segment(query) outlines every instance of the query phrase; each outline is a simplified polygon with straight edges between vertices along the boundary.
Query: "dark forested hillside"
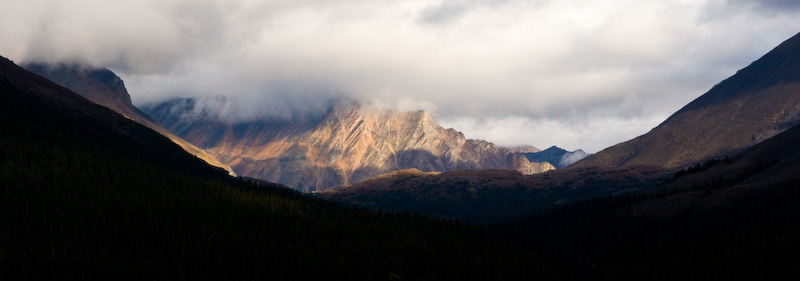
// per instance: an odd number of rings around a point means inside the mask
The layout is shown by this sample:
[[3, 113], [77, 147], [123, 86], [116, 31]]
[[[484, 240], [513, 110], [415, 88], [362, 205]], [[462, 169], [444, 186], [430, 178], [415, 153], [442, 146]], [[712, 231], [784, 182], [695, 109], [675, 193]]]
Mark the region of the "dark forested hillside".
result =
[[[800, 279], [800, 204], [800, 176], [795, 183], [785, 183], [749, 193], [722, 207], [708, 208], [695, 208], [660, 217], [651, 217], [637, 212], [642, 204], [681, 195], [681, 193], [594, 199], [513, 223], [509, 228], [518, 231], [519, 236], [511, 240], [526, 240], [545, 251], [553, 251], [565, 256], [593, 280], [795, 280]], [[698, 191], [711, 197], [713, 190]], [[672, 204], [686, 204], [679, 201]]]

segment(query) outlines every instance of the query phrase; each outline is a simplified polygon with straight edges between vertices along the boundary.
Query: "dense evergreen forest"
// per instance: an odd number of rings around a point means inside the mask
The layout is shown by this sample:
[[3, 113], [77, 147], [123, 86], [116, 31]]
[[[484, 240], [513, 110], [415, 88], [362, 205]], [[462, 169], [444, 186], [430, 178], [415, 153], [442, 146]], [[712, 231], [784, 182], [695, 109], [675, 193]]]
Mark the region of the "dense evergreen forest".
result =
[[[578, 270], [586, 270], [584, 274], [594, 280], [798, 280], [800, 276], [800, 204], [800, 178], [797, 183], [776, 186], [749, 194], [748, 198], [725, 207], [705, 210], [690, 210], [677, 215], [660, 218], [636, 216], [636, 203], [661, 198], [670, 194], [631, 196], [627, 198], [606, 197], [577, 203], [573, 205], [512, 223], [506, 227], [519, 236], [509, 240], [526, 241], [541, 251], [553, 251], [569, 257], [571, 262], [582, 265]], [[690, 192], [710, 193], [711, 189]]]
[[583, 202], [513, 223], [493, 225], [471, 225], [454, 221], [443, 221], [410, 214], [390, 214], [346, 207], [299, 194], [277, 186], [234, 179], [183, 152], [164, 137], [108, 111], [91, 106], [78, 110], [53, 102], [0, 75], [0, 259], [0, 280], [394, 280], [728, 280], [734, 278], [769, 279], [800, 278], [800, 182], [768, 188], [726, 208], [686, 213], [666, 219], [632, 216], [632, 204], [663, 195], [600, 199]]

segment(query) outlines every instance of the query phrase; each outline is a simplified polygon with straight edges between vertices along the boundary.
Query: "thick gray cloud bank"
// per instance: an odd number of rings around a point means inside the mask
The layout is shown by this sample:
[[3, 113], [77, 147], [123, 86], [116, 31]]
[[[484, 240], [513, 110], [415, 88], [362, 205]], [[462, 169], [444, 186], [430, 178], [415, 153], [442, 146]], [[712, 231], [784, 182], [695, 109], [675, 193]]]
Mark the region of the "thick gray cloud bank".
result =
[[93, 0], [0, 0], [0, 54], [17, 61], [78, 62], [110, 68], [124, 78], [136, 104], [150, 103], [174, 97], [227, 98], [225, 114], [236, 121], [268, 115], [287, 116], [325, 107], [328, 100], [345, 96], [381, 106], [404, 110], [429, 109], [443, 125], [463, 131], [468, 137], [485, 139], [502, 145], [529, 144], [544, 148], [553, 145], [593, 152], [644, 133], [664, 120], [667, 116], [800, 30], [800, 0], [749, 1], [745, 0], [606, 0], [588, 1], [566, 0], [462, 0], [427, 1], [405, 0], [119, 0], [115, 1]]

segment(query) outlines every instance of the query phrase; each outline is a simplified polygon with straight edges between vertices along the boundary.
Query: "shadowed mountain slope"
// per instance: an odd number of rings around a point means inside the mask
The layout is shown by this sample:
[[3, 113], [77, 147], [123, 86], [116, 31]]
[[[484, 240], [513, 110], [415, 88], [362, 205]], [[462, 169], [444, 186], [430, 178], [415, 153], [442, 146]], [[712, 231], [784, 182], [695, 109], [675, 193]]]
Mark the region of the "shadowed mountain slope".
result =
[[608, 167], [628, 167], [636, 165], [654, 165], [670, 168], [686, 167], [708, 159], [734, 155], [749, 147], [781, 132], [800, 122], [800, 33], [787, 40], [753, 63], [715, 86], [706, 93], [684, 107], [648, 133], [626, 142], [615, 145], [574, 164], [573, 167], [603, 166]]
[[638, 216], [655, 217], [666, 217], [691, 211], [702, 211], [728, 208], [737, 203], [749, 200], [749, 197], [763, 193], [776, 193], [785, 192], [785, 188], [794, 189], [800, 188], [800, 124], [758, 144], [753, 146], [733, 158], [710, 160], [703, 164], [677, 172], [668, 184], [648, 192], [652, 194], [670, 194], [645, 200], [633, 205], [628, 213]]
[[594, 167], [583, 169], [550, 171], [542, 174], [524, 175], [516, 171], [495, 169], [479, 170], [459, 170], [440, 173], [426, 173], [413, 169], [393, 172], [360, 182], [351, 186], [342, 186], [317, 193], [321, 197], [361, 207], [394, 211], [409, 211], [437, 217], [465, 219], [476, 222], [485, 222], [508, 221], [551, 209], [578, 200], [586, 200], [615, 193], [639, 190], [654, 186], [670, 173], [656, 167], [637, 167], [625, 169], [610, 169]]
[[[0, 61], [0, 79], [3, 79], [3, 110], [5, 125], [15, 128], [19, 126], [28, 127], [27, 131], [40, 133], [45, 131], [53, 135], [47, 138], [56, 138], [62, 134], [65, 142], [76, 142], [81, 145], [99, 145], [111, 151], [121, 151], [164, 163], [177, 170], [198, 172], [202, 174], [213, 174], [223, 172], [192, 156], [165, 137], [134, 121], [124, 117], [111, 109], [94, 103], [53, 82], [25, 70], [3, 57]], [[90, 140], [83, 143], [79, 140]], [[19, 120], [14, 122], [9, 120]]]
[[82, 96], [95, 103], [106, 107], [126, 117], [146, 126], [167, 137], [188, 152], [214, 166], [226, 169], [231, 175], [236, 176], [230, 167], [222, 163], [204, 151], [170, 132], [151, 120], [142, 112], [134, 106], [122, 80], [115, 74], [107, 69], [97, 69], [75, 64], [67, 64], [49, 65], [38, 63], [23, 64], [23, 68], [50, 80]]
[[[172, 101], [144, 108], [147, 113], [166, 127], [228, 164], [240, 175], [281, 183], [302, 191], [314, 191], [344, 184], [350, 184], [388, 172], [412, 168], [427, 172], [469, 169], [501, 168], [517, 170], [529, 174], [555, 169], [547, 163], [532, 163], [520, 155], [485, 141], [466, 139], [463, 134], [452, 129], [442, 128], [426, 111], [400, 112], [364, 107], [357, 103], [340, 101], [331, 107], [322, 117], [307, 116], [290, 119], [271, 118], [230, 124], [219, 117], [213, 106], [209, 107], [193, 99]], [[218, 104], [225, 104], [225, 99], [213, 101]]]

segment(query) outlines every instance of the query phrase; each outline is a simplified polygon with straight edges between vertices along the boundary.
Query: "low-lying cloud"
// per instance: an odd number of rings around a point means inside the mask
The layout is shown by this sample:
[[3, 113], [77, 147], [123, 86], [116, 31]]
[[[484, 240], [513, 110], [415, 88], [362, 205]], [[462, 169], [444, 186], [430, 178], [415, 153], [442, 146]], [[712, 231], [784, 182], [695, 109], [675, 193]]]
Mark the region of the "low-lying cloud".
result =
[[590, 155], [588, 154], [582, 150], [575, 150], [577, 151], [569, 152], [563, 155], [558, 165], [560, 167], [565, 167], [573, 164], [580, 160], [581, 160], [585, 158]]
[[364, 0], [223, 1], [219, 0], [110, 1], [90, 0], [62, 1], [50, 0], [16, 1], [0, 0], [6, 12], [0, 19], [0, 54], [17, 61], [76, 62], [111, 68], [125, 80], [136, 104], [150, 103], [176, 97], [223, 98], [230, 102], [226, 114], [237, 121], [266, 116], [286, 116], [325, 109], [329, 101], [344, 96], [389, 108], [430, 110], [444, 124], [464, 132], [468, 137], [485, 139], [502, 145], [525, 144], [547, 147], [554, 144], [572, 150], [580, 148], [593, 152], [644, 133], [679, 108], [797, 32], [798, 2], [782, 0], [635, 1], [605, 0], [598, 1], [446, 0], [442, 1]]

